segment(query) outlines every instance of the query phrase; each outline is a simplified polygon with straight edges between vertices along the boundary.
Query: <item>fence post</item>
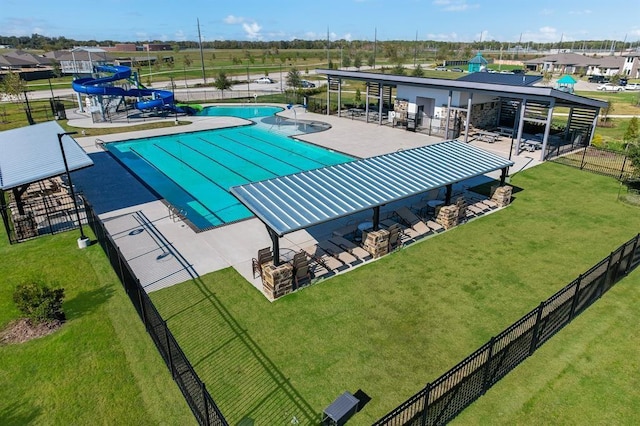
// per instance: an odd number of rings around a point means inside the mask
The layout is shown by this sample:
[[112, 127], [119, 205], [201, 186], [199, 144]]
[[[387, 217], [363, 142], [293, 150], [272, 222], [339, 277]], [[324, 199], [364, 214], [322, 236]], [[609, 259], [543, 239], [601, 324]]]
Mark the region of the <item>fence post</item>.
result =
[[629, 256], [629, 259], [625, 268], [624, 275], [628, 274], [632, 262], [635, 255], [635, 251], [636, 251], [638, 245], [638, 241], [640, 237], [640, 234], [637, 234], [634, 242], [633, 247]]
[[430, 389], [431, 383], [427, 383], [424, 389], [425, 389], [424, 401], [423, 406], [423, 413], [421, 421], [421, 426], [426, 426], [427, 424], [427, 417], [429, 398]]
[[627, 157], [628, 156], [624, 155], [623, 163], [621, 167], [620, 176], [619, 174], [618, 180], [622, 180], [622, 179], [624, 175], [624, 169], [626, 164], [627, 158]]
[[209, 417], [208, 402], [206, 396], [207, 392], [206, 391], [205, 383], [201, 381], [202, 399], [203, 399], [204, 407], [204, 411], [205, 419], [204, 424], [208, 426], [209, 426], [210, 422]]
[[485, 364], [482, 388], [482, 394], [484, 395], [490, 386], [488, 387], [491, 362], [493, 354], [493, 349], [495, 341], [495, 337], [492, 337], [490, 341], [489, 351], [487, 357], [486, 363]]
[[168, 356], [169, 366], [171, 372], [172, 378], [176, 377], [174, 365], [173, 363], [171, 349], [169, 335], [169, 331], [167, 326], [166, 321], [163, 320], [163, 324], [166, 343]]
[[615, 278], [615, 275], [611, 276], [610, 275], [614, 252], [611, 252], [611, 253], [608, 260], [605, 278], [602, 283], [598, 289], [599, 293], [599, 297], [602, 291], [602, 288], [605, 284], [608, 285], [614, 282]]
[[580, 288], [580, 285], [583, 278], [582, 274], [581, 273], [578, 277], [574, 294], [570, 311], [569, 316], [569, 320], [572, 320], [574, 317], [575, 311], [576, 305], [577, 307], [578, 296]]
[[584, 161], [586, 154], [586, 153], [588, 146], [585, 146], [583, 153], [583, 155], [581, 161], [580, 169], [582, 170], [584, 166]]
[[[141, 292], [142, 286], [138, 285], [137, 290], [138, 295], [138, 299], [140, 306], [140, 315], [144, 325], [145, 325], [146, 330], [149, 331], [149, 327], [147, 323], [145, 309], [142, 296], [142, 290]], [[137, 282], [140, 284], [138, 279]]]
[[537, 348], [538, 343], [539, 339], [538, 334], [544, 306], [546, 302], [542, 301], [538, 307], [538, 311], [536, 317], [536, 323], [535, 321], [529, 353], [529, 355], [533, 354]]

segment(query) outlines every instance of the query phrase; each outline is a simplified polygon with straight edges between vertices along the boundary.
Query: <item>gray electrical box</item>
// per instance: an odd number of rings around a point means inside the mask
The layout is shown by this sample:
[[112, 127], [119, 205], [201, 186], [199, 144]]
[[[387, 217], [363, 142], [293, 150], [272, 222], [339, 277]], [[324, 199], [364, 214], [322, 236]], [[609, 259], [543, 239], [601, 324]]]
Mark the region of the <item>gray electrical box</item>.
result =
[[323, 426], [342, 426], [357, 412], [359, 400], [349, 392], [345, 392], [335, 400], [324, 411]]

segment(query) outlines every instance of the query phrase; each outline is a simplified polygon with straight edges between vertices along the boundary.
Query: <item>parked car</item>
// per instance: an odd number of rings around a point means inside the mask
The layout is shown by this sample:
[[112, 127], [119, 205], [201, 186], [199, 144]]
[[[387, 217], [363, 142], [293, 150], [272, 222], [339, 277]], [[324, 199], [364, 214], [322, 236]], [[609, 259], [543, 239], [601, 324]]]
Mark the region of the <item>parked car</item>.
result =
[[447, 68], [444, 66], [437, 66], [436, 68], [435, 66], [435, 71], [447, 71]]
[[628, 84], [625, 86], [625, 90], [640, 90], [640, 84], [636, 83], [630, 83], [632, 84]]
[[601, 75], [591, 75], [590, 77], [589, 75], [588, 81], [592, 83], [607, 83], [609, 82], [609, 78], [605, 76]]
[[458, 67], [455, 67], [450, 70], [453, 72], [464, 72], [464, 70]]
[[624, 90], [623, 86], [614, 85], [610, 83], [605, 83], [597, 87], [597, 90], [602, 91], [611, 91], [618, 92]]
[[628, 82], [627, 78], [623, 77], [620, 78], [618, 83], [619, 85], [624, 87], [627, 86]]
[[255, 83], [262, 84], [268, 84], [275, 83], [273, 82], [275, 81], [270, 78], [265, 76], [255, 80]]
[[305, 80], [301, 80], [300, 85], [303, 88], [315, 88], [316, 86], [317, 85], [309, 81]]

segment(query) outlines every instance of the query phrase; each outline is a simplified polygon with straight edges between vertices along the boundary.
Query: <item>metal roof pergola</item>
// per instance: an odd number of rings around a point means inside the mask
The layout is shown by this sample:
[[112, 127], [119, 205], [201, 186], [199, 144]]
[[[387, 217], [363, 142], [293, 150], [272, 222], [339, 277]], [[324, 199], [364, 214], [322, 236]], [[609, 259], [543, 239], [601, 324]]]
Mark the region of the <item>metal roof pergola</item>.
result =
[[[5, 191], [65, 173], [65, 166], [58, 139], [58, 134], [65, 134], [65, 130], [55, 121], [0, 132], [0, 190]], [[69, 170], [72, 171], [93, 165], [93, 162], [84, 151], [70, 135], [63, 135], [62, 141]]]
[[273, 242], [274, 261], [279, 262], [278, 238], [288, 233], [370, 209], [374, 209], [373, 226], [377, 230], [379, 219], [379, 209], [383, 205], [438, 188], [447, 187], [447, 197], [450, 198], [451, 186], [455, 183], [501, 169], [503, 181], [509, 166], [514, 165], [511, 161], [476, 147], [453, 140], [392, 153], [233, 187], [229, 190], [237, 198], [265, 224]]

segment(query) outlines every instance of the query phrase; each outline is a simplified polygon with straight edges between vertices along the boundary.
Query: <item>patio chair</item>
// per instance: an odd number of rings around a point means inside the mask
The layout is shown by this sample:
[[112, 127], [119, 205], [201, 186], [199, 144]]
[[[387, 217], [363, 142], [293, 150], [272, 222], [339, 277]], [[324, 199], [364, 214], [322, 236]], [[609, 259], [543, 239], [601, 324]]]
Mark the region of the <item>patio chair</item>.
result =
[[306, 280], [311, 280], [311, 272], [310, 268], [309, 259], [307, 255], [304, 251], [302, 251], [295, 254], [292, 262], [293, 270], [294, 290], [300, 287], [300, 283]]
[[270, 247], [259, 249], [257, 258], [253, 258], [252, 261], [253, 277], [254, 279], [260, 276], [261, 280], [263, 277], [263, 271], [262, 266], [267, 263], [273, 260], [273, 254]]
[[395, 249], [399, 247], [401, 239], [400, 238], [401, 230], [400, 225], [396, 223], [388, 228], [389, 234], [389, 250], [390, 252]]
[[328, 273], [334, 273], [337, 271], [341, 271], [349, 268], [349, 266], [339, 260], [335, 257], [329, 254], [317, 245], [315, 245], [302, 248], [310, 257], [310, 258], [320, 266], [327, 270]]

